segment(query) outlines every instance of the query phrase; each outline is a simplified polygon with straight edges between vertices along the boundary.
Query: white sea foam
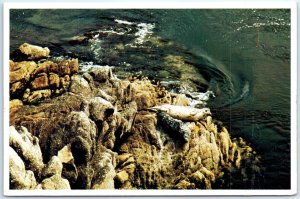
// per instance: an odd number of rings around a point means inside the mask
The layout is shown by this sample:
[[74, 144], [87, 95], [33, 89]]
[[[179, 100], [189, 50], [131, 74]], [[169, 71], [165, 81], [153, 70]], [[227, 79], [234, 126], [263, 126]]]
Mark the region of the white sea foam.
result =
[[94, 38], [89, 41], [90, 43], [90, 49], [93, 54], [94, 58], [98, 60], [102, 60], [101, 59], [102, 52], [103, 50], [101, 46], [102, 44], [102, 40], [100, 40], [97, 36], [97, 34]]
[[109, 33], [119, 35], [123, 35], [127, 32], [119, 32], [112, 30], [101, 30], [98, 32], [105, 33]]
[[147, 35], [151, 35], [153, 32], [153, 28], [154, 30], [155, 25], [150, 23], [136, 23], [123, 20], [115, 19], [115, 23], [116, 22], [120, 24], [123, 24], [131, 26], [132, 25], [137, 25], [137, 32], [135, 34], [136, 38], [134, 42], [135, 44], [127, 44], [133, 47], [136, 47], [136, 44], [141, 45], [142, 44], [143, 44]]
[[127, 21], [123, 20], [115, 19], [114, 21], [120, 24], [132, 25], [135, 23]]
[[290, 23], [282, 21], [280, 18], [278, 21], [269, 21], [265, 23], [262, 22], [250, 24], [251, 25], [247, 24], [243, 25], [237, 28], [236, 31], [240, 31], [246, 29], [253, 28], [257, 28], [271, 26], [279, 27], [280, 26], [290, 26]]
[[147, 35], [149, 35], [153, 33], [153, 30], [155, 26], [154, 24], [146, 23], [142, 23], [138, 24], [138, 32], [135, 33], [135, 37], [136, 35], [137, 37], [135, 41], [136, 44], [142, 44], [144, 41]]
[[207, 105], [207, 102], [212, 98], [210, 97], [215, 97], [214, 93], [212, 91], [208, 91], [204, 93], [199, 92], [195, 92], [186, 94], [190, 102], [190, 106], [195, 107], [199, 106], [203, 106]]
[[81, 72], [86, 72], [92, 69], [96, 68], [100, 68], [107, 67], [114, 68], [114, 66], [112, 66], [104, 65], [106, 66], [94, 64], [93, 62], [81, 62], [80, 64], [79, 62], [79, 67]]

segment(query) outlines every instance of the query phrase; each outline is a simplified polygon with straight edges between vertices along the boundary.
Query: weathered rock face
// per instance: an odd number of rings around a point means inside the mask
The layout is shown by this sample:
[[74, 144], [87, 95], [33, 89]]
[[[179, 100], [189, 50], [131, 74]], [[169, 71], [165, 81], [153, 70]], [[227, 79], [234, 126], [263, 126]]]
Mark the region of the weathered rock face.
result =
[[56, 156], [52, 157], [48, 164], [44, 164], [42, 157], [42, 153], [39, 145], [39, 141], [37, 137], [33, 136], [29, 133], [25, 127], [23, 127], [18, 131], [12, 126], [10, 127], [9, 136], [10, 145], [9, 150], [9, 165], [10, 187], [12, 189], [70, 189], [70, 186], [68, 180], [62, 178], [62, 163], [60, 159]]
[[74, 159], [75, 163], [80, 164], [85, 164], [85, 166], [90, 159], [92, 154], [95, 149], [96, 139], [97, 134], [96, 127], [95, 123], [91, 120], [88, 117], [84, 112], [71, 112], [65, 119], [60, 126], [58, 126], [56, 130], [49, 138], [48, 151], [49, 157], [54, 155], [65, 146], [69, 144], [71, 145], [71, 149]]
[[29, 170], [25, 170], [25, 166], [23, 161], [16, 152], [15, 150], [10, 147], [9, 148], [9, 164], [10, 184], [10, 188], [13, 189], [34, 189], [36, 186], [36, 180], [33, 172]]
[[[78, 61], [73, 59], [55, 63], [48, 61], [36, 64], [30, 64], [36, 68], [30, 72], [28, 79], [24, 74], [21, 79], [26, 83], [22, 101], [11, 101], [10, 114], [10, 124], [18, 127], [23, 126], [27, 128], [32, 135], [25, 130], [18, 132], [12, 128], [10, 145], [18, 152], [17, 157], [12, 153], [12, 158], [16, 158], [16, 165], [11, 165], [30, 180], [20, 180], [16, 174], [11, 171], [11, 188], [29, 189], [33, 187], [47, 189], [62, 189], [66, 188], [77, 189], [197, 189], [244, 187], [240, 180], [233, 179], [228, 176], [237, 176], [250, 179], [254, 183], [260, 179], [260, 158], [242, 139], [231, 139], [225, 127], [216, 124], [208, 108], [199, 109], [191, 107], [190, 101], [182, 94], [171, 93], [144, 77], [139, 76], [121, 80], [112, 75], [111, 67], [97, 68], [81, 75], [74, 75], [78, 70]], [[11, 71], [17, 71], [19, 63], [11, 62]], [[65, 92], [55, 97], [56, 90], [62, 88]], [[20, 78], [15, 78], [13, 83], [21, 82]], [[41, 102], [33, 106], [29, 104], [33, 102]], [[30, 171], [34, 173], [35, 181], [31, 176]], [[24, 168], [20, 160], [23, 160]]]
[[26, 168], [32, 170], [35, 174], [37, 177], [40, 173], [44, 166], [43, 162], [42, 153], [39, 144], [39, 140], [28, 132], [26, 128], [22, 127], [21, 128], [18, 133], [14, 127], [10, 127], [10, 131], [9, 142], [10, 145], [14, 150], [19, 152], [19, 154], [23, 159], [25, 161], [28, 163], [28, 168]]

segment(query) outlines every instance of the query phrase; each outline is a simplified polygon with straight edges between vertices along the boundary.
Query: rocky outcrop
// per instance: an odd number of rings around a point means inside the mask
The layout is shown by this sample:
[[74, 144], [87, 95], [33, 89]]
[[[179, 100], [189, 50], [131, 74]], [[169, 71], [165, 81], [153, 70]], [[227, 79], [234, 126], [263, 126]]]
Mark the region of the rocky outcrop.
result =
[[62, 163], [60, 159], [56, 156], [52, 157], [48, 164], [44, 164], [38, 138], [30, 134], [25, 127], [21, 127], [18, 132], [12, 125], [9, 132], [9, 165], [10, 187], [12, 189], [70, 189], [70, 186], [68, 180], [62, 178]]
[[[10, 146], [17, 152], [18, 157], [12, 151], [12, 156], [18, 164], [10, 166], [21, 173], [22, 181], [11, 170], [11, 188], [29, 189], [33, 188], [52, 189], [62, 189], [66, 188], [77, 189], [201, 189], [243, 187], [238, 177], [233, 180], [231, 176], [240, 176], [254, 183], [260, 180], [260, 158], [252, 148], [242, 139], [231, 139], [227, 129], [212, 118], [209, 108], [195, 108], [190, 99], [183, 94], [171, 93], [159, 84], [154, 82], [143, 76], [135, 76], [121, 80], [114, 76], [111, 67], [97, 67], [83, 74], [76, 74], [78, 70], [78, 61], [74, 59], [55, 63], [47, 60], [41, 63], [25, 62], [31, 66], [35, 66], [34, 70], [23, 69], [27, 72], [19, 78], [13, 78], [15, 82], [25, 82], [25, 90], [22, 94], [23, 98], [11, 102], [10, 113], [10, 124], [19, 128], [19, 133], [12, 127]], [[19, 63], [11, 61], [11, 68], [17, 70]], [[58, 95], [53, 94], [59, 89], [65, 90]], [[33, 107], [29, 104], [40, 101]]]
[[29, 170], [25, 170], [25, 166], [23, 161], [16, 152], [13, 148], [9, 147], [8, 151], [9, 155], [9, 168], [10, 184], [10, 188], [13, 189], [34, 189], [36, 186], [36, 180], [33, 172]]
[[78, 59], [63, 60], [57, 63], [51, 61], [43, 60], [36, 62], [38, 60], [49, 55], [50, 52], [48, 48], [42, 48], [37, 46], [33, 46], [26, 43], [20, 46], [20, 50], [27, 55], [30, 59], [34, 59], [35, 61], [25, 61], [15, 62], [10, 59], [10, 93], [11, 99], [19, 99], [26, 103], [36, 103], [42, 100], [47, 99], [51, 97], [64, 92], [68, 89], [70, 82], [70, 77], [74, 74], [78, 73]]

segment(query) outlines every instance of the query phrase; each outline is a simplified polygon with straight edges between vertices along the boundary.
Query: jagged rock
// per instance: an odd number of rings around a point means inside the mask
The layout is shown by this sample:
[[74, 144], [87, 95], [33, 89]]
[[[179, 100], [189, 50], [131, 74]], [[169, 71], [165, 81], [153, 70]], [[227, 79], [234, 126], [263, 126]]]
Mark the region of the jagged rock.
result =
[[71, 145], [71, 150], [73, 155], [74, 153], [74, 161], [76, 165], [87, 165], [91, 157], [91, 147], [87, 140], [80, 136], [77, 136], [72, 140]]
[[[142, 135], [142, 139], [143, 137], [147, 143], [156, 146], [157, 148], [161, 148], [161, 144], [160, 142], [158, 133], [156, 131], [157, 120], [155, 114], [152, 114], [148, 112], [138, 112], [140, 113], [136, 114], [134, 121], [134, 125], [132, 129], [132, 131], [137, 132]], [[136, 143], [134, 142], [139, 142], [138, 138], [137, 140], [136, 139], [132, 144]]]
[[185, 180], [180, 181], [177, 185], [176, 183], [175, 187], [177, 189], [195, 189], [195, 184], [193, 183], [191, 183]]
[[114, 189], [114, 179], [116, 175], [114, 163], [115, 161], [115, 155], [106, 151], [98, 154], [95, 156], [92, 164], [95, 171], [92, 182], [92, 189]]
[[66, 178], [70, 183], [72, 185], [76, 183], [78, 177], [78, 173], [76, 165], [73, 163], [63, 163], [62, 177]]
[[86, 165], [88, 166], [81, 166], [77, 167], [78, 175], [76, 182], [72, 185], [72, 188], [77, 189], [91, 189], [92, 178], [94, 174], [94, 169], [89, 166], [91, 165]]
[[118, 173], [117, 174], [115, 178], [116, 182], [122, 184], [126, 182], [129, 178], [129, 176], [127, 172], [123, 170], [124, 171], [122, 171]]
[[90, 117], [95, 121], [103, 121], [107, 118], [111, 116], [115, 111], [115, 109], [113, 105], [108, 101], [100, 97], [95, 97], [89, 101], [88, 108]]
[[9, 167], [10, 185], [10, 189], [35, 189], [36, 185], [36, 180], [33, 172], [29, 170], [25, 170], [25, 166], [24, 163], [17, 153], [15, 151], [13, 148], [9, 147], [8, 149], [9, 155]]
[[[256, 180], [260, 172], [260, 160], [253, 149], [242, 139], [231, 139], [229, 134], [224, 127], [211, 118], [209, 109], [200, 109], [192, 108], [190, 98], [172, 93], [142, 76], [132, 77], [125, 80], [121, 80], [114, 77], [110, 67], [95, 69], [83, 75], [74, 75], [78, 69], [78, 60], [70, 60], [57, 63], [47, 61], [38, 64], [37, 69], [30, 73], [29, 80], [24, 74], [20, 81], [10, 82], [11, 88], [16, 94], [20, 92], [24, 98], [24, 106], [18, 106], [18, 111], [10, 114], [10, 122], [14, 125], [25, 125], [35, 136], [39, 137], [43, 153], [43, 158], [46, 163], [52, 158], [56, 159], [54, 166], [50, 170], [49, 165], [44, 168], [52, 171], [44, 172], [46, 176], [53, 176], [45, 181], [38, 176], [37, 180], [38, 188], [58, 188], [60, 183], [65, 182], [62, 177], [67, 179], [72, 189], [111, 189], [115, 188], [128, 189], [190, 189], [216, 188], [214, 186], [225, 188], [231, 187], [236, 178], [228, 176], [243, 176]], [[38, 87], [31, 89], [22, 86], [31, 84], [37, 78], [43, 76], [48, 78], [48, 86], [42, 90]], [[37, 102], [45, 97], [37, 92], [49, 91], [48, 99], [32, 107], [26, 103]], [[10, 62], [11, 71], [21, 70], [22, 66], [15, 62]], [[53, 183], [58, 180], [57, 186]], [[177, 138], [171, 136], [178, 134]], [[25, 167], [29, 167], [25, 161]], [[194, 94], [191, 99], [195, 98]], [[230, 184], [227, 179], [231, 180]]]
[[58, 63], [59, 70], [58, 73], [60, 76], [68, 75], [72, 75], [78, 72], [79, 67], [78, 64], [78, 59], [72, 59], [68, 60], [63, 60]]
[[50, 51], [47, 47], [43, 48], [39, 46], [32, 45], [27, 43], [23, 43], [19, 48], [19, 49], [23, 54], [27, 55], [29, 59], [39, 59], [44, 58], [49, 56]]
[[31, 75], [37, 67], [37, 65], [35, 62], [31, 61], [16, 62], [10, 61], [10, 68], [14, 70], [11, 70], [9, 76], [10, 84], [20, 81], [23, 82], [25, 81], [26, 82], [30, 80], [30, 77]]
[[69, 90], [70, 92], [84, 96], [89, 96], [91, 92], [91, 89], [88, 83], [84, 78], [77, 75], [73, 75], [71, 79], [71, 84]]
[[[68, 114], [62, 123], [55, 131], [50, 137], [48, 141], [49, 145], [48, 146], [48, 151], [49, 157], [56, 155], [58, 151], [62, 149], [65, 145], [71, 144], [71, 149], [75, 162], [78, 161], [81, 163], [85, 163], [90, 158], [90, 154], [95, 148], [96, 143], [95, 141], [97, 133], [95, 123], [91, 120], [88, 117], [84, 112], [72, 112]], [[77, 151], [84, 152], [84, 154], [73, 153]]]
[[57, 156], [52, 156], [52, 157], [48, 163], [44, 168], [42, 173], [43, 177], [48, 178], [46, 177], [50, 177], [57, 174], [60, 175], [62, 174], [62, 170], [63, 166], [61, 161], [60, 160]]
[[[130, 131], [133, 125], [134, 119], [137, 113], [137, 105], [135, 101], [132, 101], [130, 102], [123, 107], [123, 111], [121, 113], [122, 117], [123, 117], [129, 122], [127, 123], [129, 124], [125, 125], [126, 127], [127, 128], [123, 130], [126, 132]], [[120, 139], [121, 137], [123, 135], [120, 135]]]
[[202, 184], [204, 182], [205, 176], [198, 170], [190, 176], [190, 179], [193, 181], [197, 184]]
[[132, 154], [126, 153], [120, 155], [119, 154], [117, 158], [118, 164], [124, 164], [126, 162], [127, 164], [129, 159], [129, 162], [132, 162], [133, 158]]
[[11, 147], [17, 151], [20, 157], [27, 163], [26, 165], [27, 169], [32, 170], [38, 178], [44, 166], [42, 154], [39, 144], [39, 141], [37, 137], [33, 136], [28, 132], [26, 128], [22, 127], [19, 131], [20, 132], [16, 131], [15, 127], [11, 126], [10, 128], [9, 137], [9, 143]]
[[52, 176], [52, 177], [44, 179], [41, 184], [42, 185], [42, 189], [53, 190], [70, 189], [71, 189], [70, 185], [68, 181], [68, 180], [62, 178], [59, 174], [56, 174]]
[[64, 147], [59, 151], [58, 150], [58, 155], [57, 155], [58, 157], [62, 163], [66, 163], [73, 162], [74, 160], [74, 158], [71, 151], [71, 147], [68, 145], [67, 145]]
[[91, 72], [90, 70], [90, 73], [94, 80], [100, 82], [104, 82], [113, 78], [114, 78], [114, 76], [112, 72], [112, 67], [106, 66], [102, 66], [104, 67], [98, 67], [94, 69], [93, 68]]

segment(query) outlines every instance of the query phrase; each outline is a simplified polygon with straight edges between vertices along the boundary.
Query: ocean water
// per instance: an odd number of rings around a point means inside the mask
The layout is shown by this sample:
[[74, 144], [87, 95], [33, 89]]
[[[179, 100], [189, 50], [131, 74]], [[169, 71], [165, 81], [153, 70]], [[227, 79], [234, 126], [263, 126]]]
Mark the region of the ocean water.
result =
[[[116, 73], [121, 78], [131, 74], [142, 74], [166, 84], [167, 88], [175, 92], [185, 89], [191, 92], [203, 92], [207, 90], [214, 91], [215, 97], [208, 104], [212, 111], [214, 118], [221, 120], [228, 129], [232, 137], [243, 137], [262, 157], [265, 169], [263, 182], [248, 189], [290, 189], [290, 51], [290, 9], [213, 9], [203, 10], [197, 9], [183, 10], [179, 9], [173, 10], [137, 10], [72, 10], [61, 9], [55, 10], [26, 10], [11, 10], [10, 17], [10, 53], [24, 42], [50, 47], [52, 59], [59, 59], [63, 57], [79, 57], [82, 71], [87, 70], [93, 65], [106, 65], [113, 66]], [[78, 42], [78, 37], [87, 37], [90, 41]]]

